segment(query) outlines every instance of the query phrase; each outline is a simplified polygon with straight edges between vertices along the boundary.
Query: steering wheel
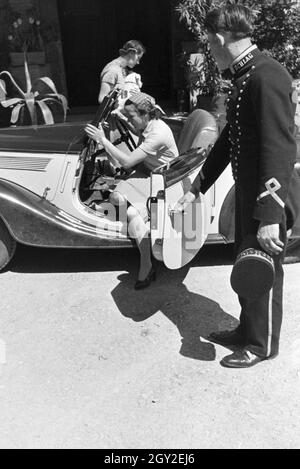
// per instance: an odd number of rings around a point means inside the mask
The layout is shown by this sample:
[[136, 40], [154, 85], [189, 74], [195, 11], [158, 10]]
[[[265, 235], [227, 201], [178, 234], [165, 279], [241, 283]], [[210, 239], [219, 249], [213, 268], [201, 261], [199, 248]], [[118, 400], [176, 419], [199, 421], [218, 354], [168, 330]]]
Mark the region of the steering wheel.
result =
[[[100, 105], [96, 114], [92, 122], [94, 126], [98, 127], [99, 123], [106, 127], [109, 135], [109, 128], [114, 128], [119, 131], [120, 136], [117, 140], [110, 142], [115, 146], [116, 146], [123, 142], [127, 145], [128, 149], [132, 152], [137, 146], [128, 126], [125, 121], [121, 119], [116, 115], [112, 115], [112, 112], [115, 108], [119, 94], [119, 90], [114, 90], [106, 96]], [[94, 166], [95, 166], [96, 157], [106, 152], [104, 149], [98, 149], [96, 143], [89, 137], [85, 136], [83, 142], [85, 149], [85, 154], [88, 160], [91, 160]], [[99, 168], [96, 175], [90, 180], [88, 185], [93, 184], [102, 173], [104, 171]]]

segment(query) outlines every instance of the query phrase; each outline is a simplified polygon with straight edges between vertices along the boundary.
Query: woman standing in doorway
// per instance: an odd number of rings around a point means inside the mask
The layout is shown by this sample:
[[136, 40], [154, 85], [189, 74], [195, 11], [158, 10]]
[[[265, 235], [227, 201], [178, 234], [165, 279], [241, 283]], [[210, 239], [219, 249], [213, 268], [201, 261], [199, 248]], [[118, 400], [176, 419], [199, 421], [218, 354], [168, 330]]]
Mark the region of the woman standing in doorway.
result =
[[116, 87], [122, 89], [125, 83], [125, 79], [129, 69], [132, 69], [139, 64], [141, 59], [145, 52], [145, 48], [141, 42], [137, 40], [130, 40], [125, 43], [119, 52], [120, 56], [109, 63], [105, 66], [101, 73], [100, 80], [101, 78], [101, 83], [98, 101], [101, 103], [107, 94]]

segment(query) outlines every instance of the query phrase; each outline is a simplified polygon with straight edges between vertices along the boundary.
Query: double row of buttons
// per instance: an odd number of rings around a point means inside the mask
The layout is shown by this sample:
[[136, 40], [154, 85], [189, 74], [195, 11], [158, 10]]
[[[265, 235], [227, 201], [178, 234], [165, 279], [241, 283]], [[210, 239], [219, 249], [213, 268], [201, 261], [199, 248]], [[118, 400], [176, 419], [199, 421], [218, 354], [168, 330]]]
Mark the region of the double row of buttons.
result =
[[[229, 130], [229, 141], [231, 145], [230, 152], [230, 156], [232, 167], [232, 171], [234, 180], [238, 179], [237, 178], [238, 168], [238, 161], [241, 149], [240, 141], [242, 134], [242, 130], [240, 122], [240, 108], [243, 92], [244, 94], [246, 84], [255, 68], [255, 66], [252, 66], [251, 70], [245, 77], [238, 94], [236, 107], [235, 110], [235, 124], [237, 128], [233, 129], [233, 125], [230, 125]], [[231, 99], [232, 90], [228, 92], [227, 106]], [[236, 135], [235, 139], [233, 139], [233, 130]]]

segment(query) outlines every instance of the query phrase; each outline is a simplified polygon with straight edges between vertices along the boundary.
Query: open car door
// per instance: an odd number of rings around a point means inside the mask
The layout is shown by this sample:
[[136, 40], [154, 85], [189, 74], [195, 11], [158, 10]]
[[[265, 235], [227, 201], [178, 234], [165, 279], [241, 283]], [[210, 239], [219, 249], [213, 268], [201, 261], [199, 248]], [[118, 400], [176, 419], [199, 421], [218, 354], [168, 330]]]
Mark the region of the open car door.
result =
[[210, 190], [204, 197], [201, 193], [197, 200], [189, 205], [185, 213], [175, 212], [174, 208], [179, 199], [188, 191], [206, 159], [207, 151], [200, 146], [176, 158], [168, 165], [164, 165], [158, 168], [152, 173], [151, 178], [150, 219], [152, 252], [156, 259], [162, 261], [170, 269], [179, 269], [191, 261], [203, 245], [208, 235], [208, 229], [211, 221], [212, 203], [212, 194]]

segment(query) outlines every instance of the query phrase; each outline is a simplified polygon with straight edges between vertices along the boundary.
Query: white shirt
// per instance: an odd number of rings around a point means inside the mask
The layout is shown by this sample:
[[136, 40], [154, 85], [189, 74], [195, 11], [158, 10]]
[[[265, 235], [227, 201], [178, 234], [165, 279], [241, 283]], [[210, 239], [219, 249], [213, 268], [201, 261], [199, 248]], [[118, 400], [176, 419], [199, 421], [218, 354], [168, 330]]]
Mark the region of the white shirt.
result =
[[137, 147], [141, 149], [148, 155], [144, 161], [149, 169], [153, 169], [158, 166], [159, 163], [162, 164], [166, 163], [177, 157], [179, 153], [175, 141], [173, 134], [169, 126], [165, 122], [160, 119], [152, 119], [148, 124], [142, 135], [142, 143]]

